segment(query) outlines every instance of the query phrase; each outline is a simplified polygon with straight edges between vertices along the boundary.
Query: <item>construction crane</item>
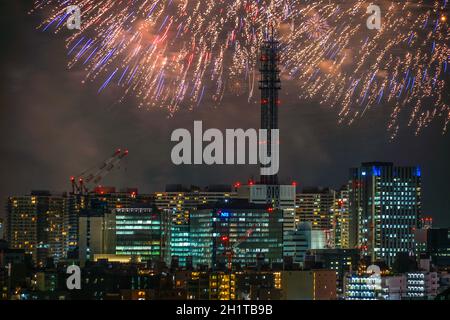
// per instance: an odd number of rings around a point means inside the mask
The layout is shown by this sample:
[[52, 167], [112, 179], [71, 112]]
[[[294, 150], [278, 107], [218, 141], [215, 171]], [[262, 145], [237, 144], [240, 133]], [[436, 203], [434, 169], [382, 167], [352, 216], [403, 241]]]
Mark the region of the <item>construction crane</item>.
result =
[[115, 168], [116, 168], [123, 159], [129, 154], [129, 150], [122, 151], [121, 149], [117, 149], [111, 156], [98, 165], [86, 170], [77, 176], [71, 176], [72, 192], [75, 194], [86, 194], [89, 192], [89, 188], [93, 185], [97, 185], [101, 180]]
[[252, 235], [255, 230], [255, 224], [254, 226], [246, 231], [245, 235], [241, 237], [231, 246], [229, 246], [229, 237], [226, 236], [222, 236], [221, 239], [226, 245], [224, 255], [228, 256], [227, 257], [228, 263], [228, 270], [231, 271], [232, 269], [232, 261], [233, 257], [239, 249], [239, 246], [243, 243], [248, 240], [248, 238]]

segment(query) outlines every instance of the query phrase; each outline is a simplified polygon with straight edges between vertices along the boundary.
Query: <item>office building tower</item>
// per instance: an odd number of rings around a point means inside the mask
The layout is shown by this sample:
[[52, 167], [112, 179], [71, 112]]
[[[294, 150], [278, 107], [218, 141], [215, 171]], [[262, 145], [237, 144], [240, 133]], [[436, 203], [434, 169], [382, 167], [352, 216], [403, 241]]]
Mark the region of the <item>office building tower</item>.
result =
[[168, 233], [168, 246], [166, 256], [166, 263], [172, 265], [175, 261], [179, 267], [186, 267], [188, 263], [188, 260], [192, 258], [190, 242], [190, 223], [182, 223], [176, 220], [174, 222], [173, 217], [177, 215], [171, 209], [166, 209], [161, 212], [167, 216], [167, 224], [166, 228]]
[[102, 254], [114, 254], [115, 250], [115, 224], [114, 213], [110, 213], [104, 203], [100, 202], [96, 205], [92, 204], [90, 209], [81, 210], [79, 217], [78, 230], [78, 250], [80, 265], [84, 267], [87, 261], [95, 261], [95, 256]]
[[350, 246], [357, 246], [361, 248], [362, 255], [369, 255], [373, 261], [384, 260], [390, 267], [395, 260], [397, 254], [402, 253], [414, 254], [415, 249], [414, 236], [414, 231], [418, 226], [421, 215], [421, 170], [417, 167], [396, 167], [392, 163], [375, 162], [371, 163], [364, 163], [358, 168], [350, 169], [349, 193], [350, 205]]
[[8, 232], [7, 239], [10, 244], [11, 248], [20, 249], [24, 249], [26, 253], [31, 255], [35, 263], [39, 266], [43, 266], [47, 263], [47, 258], [52, 258], [56, 262], [65, 256], [64, 246], [66, 234], [64, 227], [64, 220], [67, 208], [67, 197], [64, 195], [53, 195], [47, 191], [32, 191], [30, 195], [9, 197], [7, 206], [8, 224]]
[[88, 208], [89, 199], [86, 195], [78, 194], [71, 193], [68, 197], [68, 212], [65, 218], [64, 224], [67, 234], [65, 245], [65, 249], [67, 253], [67, 257], [72, 258], [78, 257], [78, 248], [79, 222], [80, 212]]
[[165, 215], [152, 208], [116, 208], [114, 212], [116, 235], [116, 244], [115, 251], [117, 255], [128, 255], [140, 257], [142, 261], [154, 261], [156, 262], [163, 261], [167, 243], [167, 221], [165, 221]]
[[350, 248], [349, 237], [349, 231], [350, 221], [349, 208], [348, 189], [347, 185], [340, 190], [336, 192], [334, 203], [332, 223], [332, 227], [334, 238], [334, 246], [337, 248], [347, 249]]
[[311, 223], [313, 230], [332, 230], [332, 225], [336, 195], [335, 191], [325, 188], [324, 189], [318, 188], [304, 188], [301, 193], [297, 193], [296, 198], [296, 210], [295, 215], [297, 224], [304, 222], [307, 222]]
[[114, 209], [122, 208], [139, 207], [143, 205], [150, 206], [153, 198], [151, 195], [140, 195], [137, 189], [133, 188], [130, 188], [118, 191], [113, 187], [96, 187], [90, 192], [86, 194], [73, 193], [69, 195], [69, 207], [67, 216], [65, 220], [67, 233], [66, 249], [69, 257], [78, 256], [79, 241], [78, 237], [80, 232], [78, 224], [80, 215], [84, 212], [89, 211], [98, 211], [100, 204], [101, 204], [103, 214], [112, 213]]
[[231, 186], [213, 185], [202, 189], [202, 188], [191, 186], [192, 187], [187, 187], [180, 185], [168, 185], [165, 192], [157, 192], [153, 194], [153, 202], [156, 208], [160, 210], [170, 210], [172, 213], [173, 222], [178, 225], [183, 224], [189, 224], [189, 212], [196, 209], [200, 206], [203, 206], [209, 204], [214, 204], [218, 202], [228, 201], [236, 196], [236, 192], [232, 191]]
[[173, 185], [167, 185], [164, 192], [157, 192], [153, 194], [153, 201], [156, 207], [160, 210], [168, 209], [183, 213], [186, 215], [175, 217], [182, 221], [183, 218], [188, 219], [188, 211], [207, 204], [213, 204], [217, 202], [222, 202], [235, 197], [236, 196], [236, 192], [232, 190], [232, 187], [227, 185], [213, 185], [202, 188], [193, 186]]
[[257, 184], [250, 182], [249, 184], [236, 186], [237, 193], [237, 197], [241, 199], [245, 199], [251, 203], [259, 205], [264, 205], [279, 209], [283, 211], [283, 229], [285, 232], [290, 231], [295, 231], [295, 204], [296, 186], [295, 184], [287, 185], [269, 185]]
[[179, 266], [184, 267], [187, 265], [187, 261], [192, 258], [190, 250], [189, 232], [190, 228], [189, 218], [190, 212], [201, 206], [209, 205], [213, 205], [218, 202], [226, 202], [232, 199], [236, 196], [236, 192], [232, 191], [231, 186], [217, 185], [212, 185], [205, 188], [193, 187], [195, 186], [187, 187], [180, 185], [167, 185], [165, 192], [158, 192], [153, 194], [153, 202], [155, 207], [162, 212], [171, 216], [171, 224], [169, 228], [170, 238], [170, 247], [166, 256], [166, 263], [170, 264], [175, 258]]
[[282, 229], [282, 211], [263, 205], [250, 204], [244, 200], [235, 200], [227, 203], [219, 204], [215, 206], [206, 206], [191, 213], [190, 222], [191, 247], [195, 266], [206, 265], [215, 268], [229, 267], [233, 265], [248, 266], [255, 266], [259, 260], [265, 263], [282, 262], [282, 242], [283, 238]]

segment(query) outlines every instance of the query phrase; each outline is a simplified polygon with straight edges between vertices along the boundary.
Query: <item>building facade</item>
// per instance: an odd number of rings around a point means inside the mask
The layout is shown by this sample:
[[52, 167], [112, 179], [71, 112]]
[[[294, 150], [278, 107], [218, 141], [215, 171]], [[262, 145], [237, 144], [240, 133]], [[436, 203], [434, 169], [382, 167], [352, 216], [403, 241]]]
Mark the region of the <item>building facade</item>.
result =
[[437, 296], [439, 285], [439, 278], [437, 272], [420, 271], [418, 272], [411, 272], [406, 274], [407, 280], [407, 298], [414, 300], [423, 300], [429, 299], [431, 300]]
[[231, 202], [216, 206], [201, 208], [191, 213], [190, 222], [191, 245], [194, 265], [206, 265], [216, 268], [227, 266], [231, 263], [243, 266], [256, 265], [258, 260], [267, 263], [282, 262], [283, 246], [283, 212], [264, 205], [250, 204], [244, 200], [236, 200]]
[[374, 162], [372, 163], [364, 163], [358, 168], [350, 169], [349, 193], [350, 205], [350, 246], [360, 247], [362, 255], [370, 256], [373, 261], [384, 260], [389, 266], [393, 263], [398, 253], [405, 252], [413, 255], [415, 250], [414, 231], [418, 226], [421, 215], [421, 170], [417, 167], [396, 167], [392, 163]]
[[8, 229], [7, 239], [13, 249], [24, 249], [26, 254], [30, 254], [34, 262], [41, 266], [45, 265], [47, 258], [51, 258], [56, 262], [65, 256], [65, 246], [64, 246], [66, 234], [64, 220], [67, 213], [67, 195], [53, 195], [48, 191], [32, 191], [30, 195], [8, 197], [7, 212]]
[[336, 192], [334, 204], [333, 213], [332, 227], [334, 238], [334, 244], [335, 248], [350, 249], [350, 229], [349, 231], [350, 223], [349, 200], [348, 186], [345, 186], [340, 190]]
[[273, 185], [257, 184], [250, 182], [249, 184], [236, 186], [237, 192], [237, 196], [241, 199], [245, 199], [254, 204], [271, 206], [271, 207], [279, 209], [283, 211], [283, 229], [285, 232], [294, 231], [296, 227], [295, 222], [296, 187], [296, 184], [288, 185]]
[[118, 255], [128, 255], [140, 257], [142, 261], [163, 261], [167, 246], [167, 223], [165, 220], [165, 216], [158, 211], [151, 208], [119, 208], [114, 210], [115, 230], [115, 253]]

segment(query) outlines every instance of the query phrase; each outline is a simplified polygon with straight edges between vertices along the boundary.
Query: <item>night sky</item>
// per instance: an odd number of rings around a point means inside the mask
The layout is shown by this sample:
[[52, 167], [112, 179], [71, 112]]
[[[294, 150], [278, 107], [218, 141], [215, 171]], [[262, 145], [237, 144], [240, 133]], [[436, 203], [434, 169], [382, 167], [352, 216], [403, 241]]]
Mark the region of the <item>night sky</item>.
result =
[[[26, 15], [33, 1], [5, 0], [0, 3], [1, 72], [0, 77], [0, 198], [5, 201], [8, 195], [27, 194], [33, 189], [60, 191], [70, 191], [70, 178], [106, 158], [118, 147], [130, 149], [130, 154], [119, 170], [113, 172], [105, 179], [104, 184], [119, 187], [138, 187], [141, 192], [162, 191], [167, 183], [180, 183], [188, 185], [229, 184], [258, 176], [258, 166], [175, 166], [171, 164], [170, 151], [174, 144], [170, 142], [170, 135], [175, 128], [186, 128], [193, 131], [193, 120], [202, 120], [205, 128], [259, 128], [259, 109], [257, 103], [247, 103], [246, 97], [226, 96], [219, 108], [213, 108], [207, 101], [191, 112], [182, 111], [169, 118], [164, 110], [141, 111], [131, 98], [118, 105], [113, 93], [107, 90], [97, 95], [98, 83], [82, 85], [83, 72], [67, 70], [67, 55], [63, 36], [36, 30], [40, 17]], [[381, 105], [372, 109], [351, 126], [337, 125], [337, 110], [318, 105], [313, 101], [301, 101], [296, 97], [294, 85], [283, 82], [282, 105], [280, 109], [281, 156], [280, 177], [286, 182], [296, 180], [300, 186], [322, 186], [339, 187], [348, 181], [348, 169], [366, 161], [391, 161], [399, 165], [421, 165], [423, 177], [423, 215], [432, 216], [436, 226], [450, 226], [450, 163], [449, 134], [442, 136], [442, 123], [436, 122], [416, 138], [413, 129], [403, 127], [395, 141], [390, 141], [385, 127], [391, 110]]]

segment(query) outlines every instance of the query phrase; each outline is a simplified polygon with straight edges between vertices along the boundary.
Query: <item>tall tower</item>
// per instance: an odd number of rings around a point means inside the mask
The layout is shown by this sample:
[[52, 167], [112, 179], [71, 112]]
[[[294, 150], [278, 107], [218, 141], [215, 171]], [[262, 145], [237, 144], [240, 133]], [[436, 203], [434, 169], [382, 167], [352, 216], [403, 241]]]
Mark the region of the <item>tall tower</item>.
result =
[[[271, 135], [271, 130], [278, 129], [278, 105], [280, 104], [279, 97], [279, 90], [281, 89], [280, 72], [278, 68], [279, 54], [279, 43], [275, 38], [275, 32], [273, 27], [271, 26], [266, 34], [266, 38], [261, 47], [260, 66], [260, 85], [259, 87], [261, 91], [261, 129], [267, 129], [268, 137], [267, 142], [268, 155], [274, 157], [271, 153], [271, 146], [272, 142]], [[278, 177], [277, 173], [272, 175], [261, 175], [261, 184], [270, 185], [278, 185]], [[279, 143], [277, 140], [275, 143]]]
[[399, 252], [410, 254], [415, 253], [416, 249], [414, 237], [415, 229], [420, 225], [422, 192], [421, 187], [421, 167], [397, 167], [392, 163], [378, 162], [363, 163], [359, 168], [351, 168], [349, 179], [349, 239], [351, 247], [359, 246], [363, 255], [372, 257], [372, 261], [384, 260], [390, 267], [394, 262]]

